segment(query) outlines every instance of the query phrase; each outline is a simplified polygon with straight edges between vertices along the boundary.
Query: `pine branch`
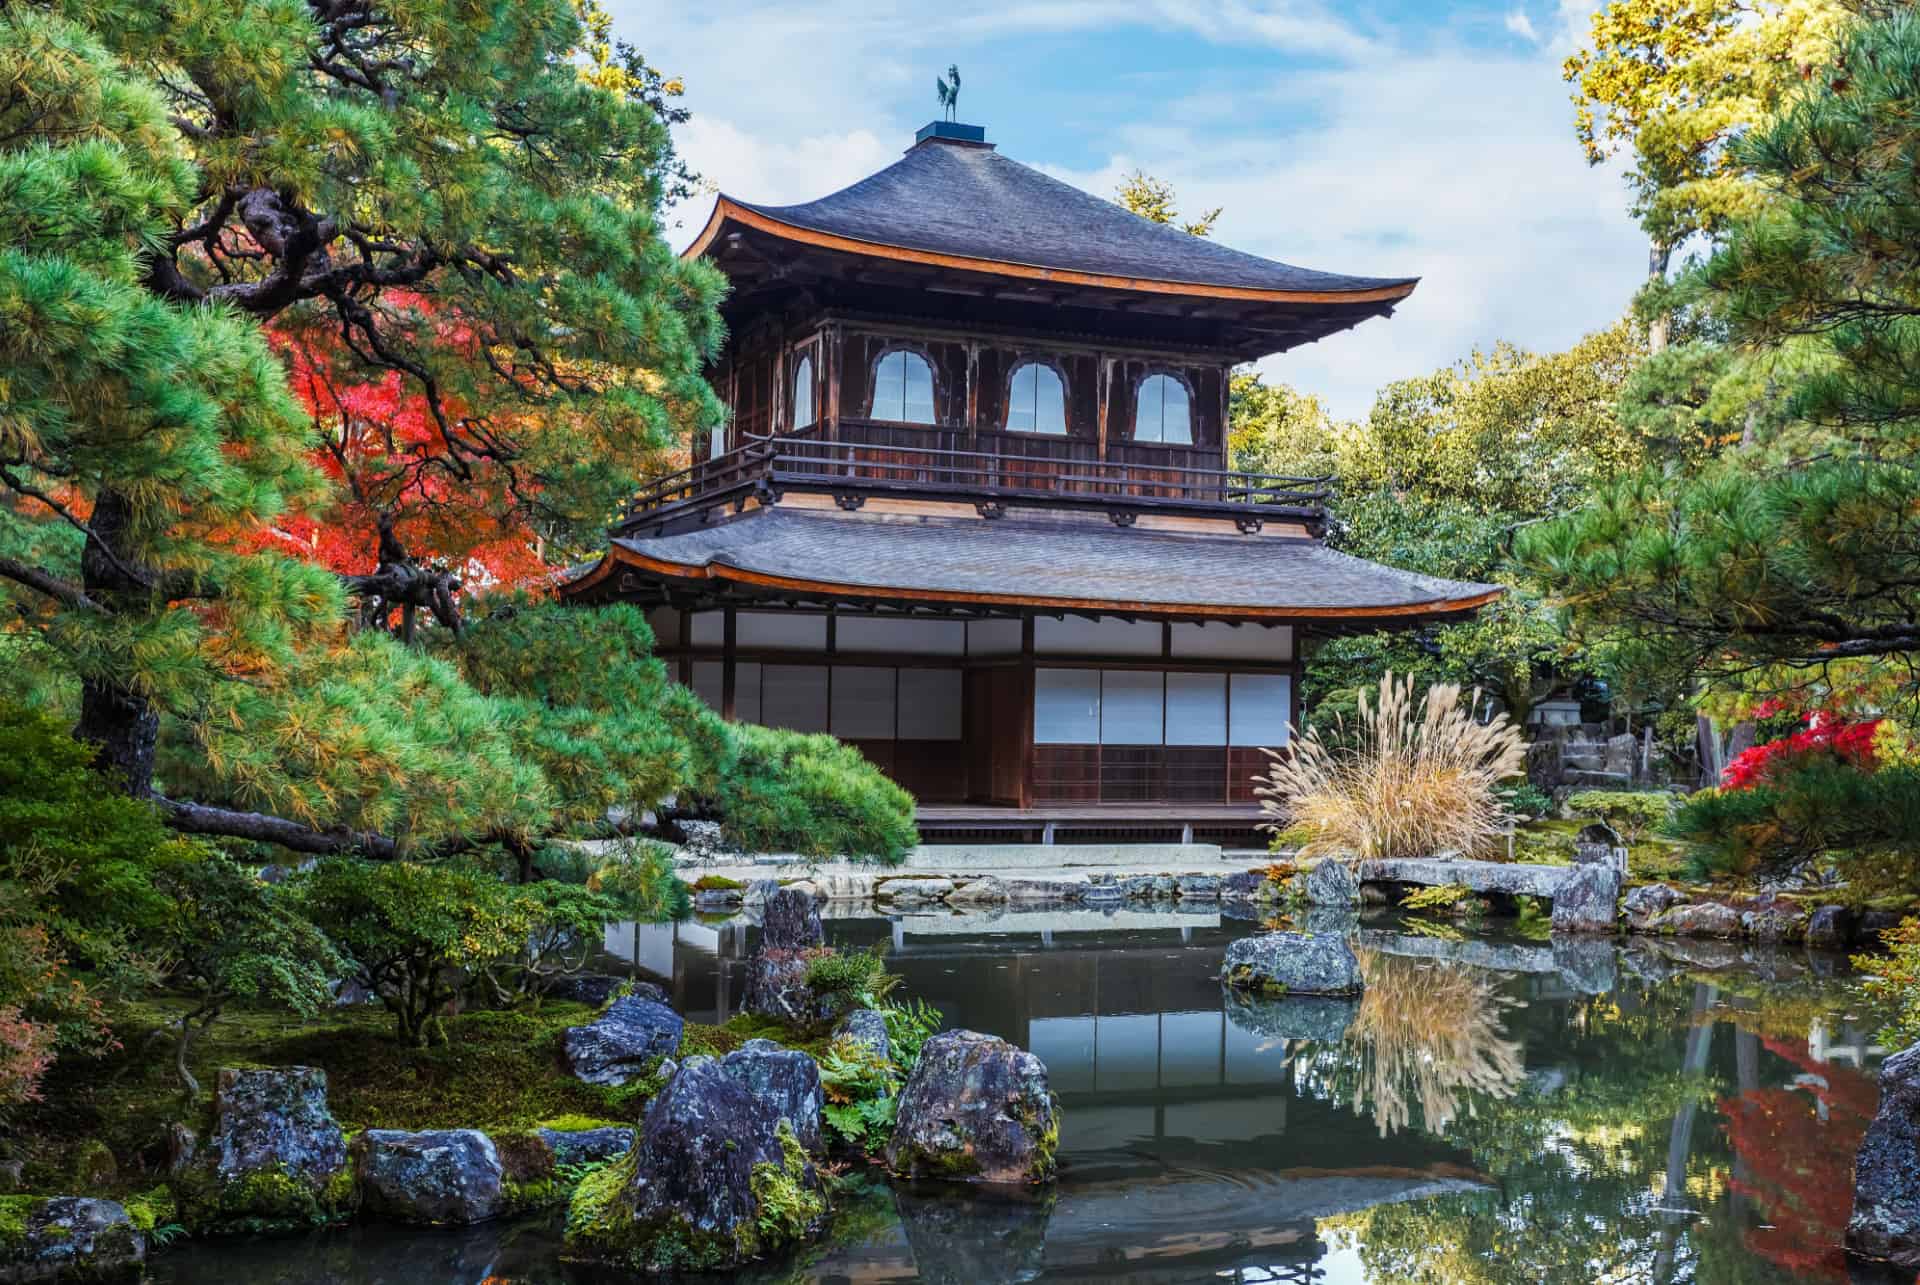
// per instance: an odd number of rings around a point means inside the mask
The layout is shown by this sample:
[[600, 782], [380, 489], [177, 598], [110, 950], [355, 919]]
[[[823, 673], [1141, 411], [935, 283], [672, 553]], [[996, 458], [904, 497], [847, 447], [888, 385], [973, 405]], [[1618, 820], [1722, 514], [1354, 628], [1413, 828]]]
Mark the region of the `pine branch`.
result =
[[88, 596], [81, 587], [39, 569], [10, 558], [0, 557], [0, 578], [4, 578], [33, 589], [71, 608], [89, 610], [105, 615], [114, 614], [111, 610]]

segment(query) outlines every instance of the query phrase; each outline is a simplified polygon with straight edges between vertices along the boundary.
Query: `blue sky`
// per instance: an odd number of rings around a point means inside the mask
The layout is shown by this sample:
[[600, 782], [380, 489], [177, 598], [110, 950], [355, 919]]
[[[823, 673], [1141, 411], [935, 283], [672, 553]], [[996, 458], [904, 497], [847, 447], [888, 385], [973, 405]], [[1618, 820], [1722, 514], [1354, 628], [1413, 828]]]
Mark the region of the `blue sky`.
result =
[[[819, 197], [892, 162], [937, 109], [932, 82], [953, 61], [965, 78], [960, 111], [1007, 154], [1105, 197], [1135, 167], [1173, 182], [1186, 209], [1224, 208], [1215, 236], [1236, 247], [1308, 267], [1374, 276], [1421, 275], [1424, 283], [1394, 317], [1263, 362], [1264, 373], [1323, 396], [1340, 414], [1364, 414], [1381, 383], [1433, 370], [1501, 339], [1547, 352], [1619, 317], [1645, 268], [1644, 242], [1628, 216], [1618, 174], [1587, 167], [1571, 134], [1571, 108], [1559, 69], [1598, 0], [1467, 5], [1409, 3], [1321, 4], [1283, 0], [900, 0], [608, 0], [618, 31], [665, 71], [685, 78], [694, 119], [681, 132], [682, 151], [720, 189], [749, 200], [787, 202]], [[678, 241], [691, 239], [711, 198], [676, 213]]]

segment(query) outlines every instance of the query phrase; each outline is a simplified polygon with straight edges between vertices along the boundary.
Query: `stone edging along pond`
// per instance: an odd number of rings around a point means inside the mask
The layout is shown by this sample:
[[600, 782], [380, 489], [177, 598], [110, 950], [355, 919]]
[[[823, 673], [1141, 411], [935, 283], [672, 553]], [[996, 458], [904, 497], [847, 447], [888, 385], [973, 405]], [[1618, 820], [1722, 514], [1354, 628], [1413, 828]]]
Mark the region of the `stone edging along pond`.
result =
[[1435, 858], [1363, 862], [1352, 868], [1331, 860], [1280, 864], [1292, 872], [1276, 880], [1266, 868], [1201, 871], [1069, 868], [1046, 874], [922, 870], [900, 873], [802, 869], [794, 878], [745, 881], [681, 871], [695, 886], [695, 909], [706, 912], [755, 911], [771, 887], [797, 888], [828, 904], [872, 905], [882, 911], [1027, 909], [1063, 905], [1096, 909], [1148, 903], [1192, 907], [1243, 905], [1278, 912], [1293, 909], [1338, 910], [1394, 903], [1407, 889], [1454, 884], [1494, 898], [1528, 896], [1554, 902], [1554, 931], [1750, 940], [1836, 949], [1874, 941], [1880, 931], [1897, 923], [1901, 912], [1860, 910], [1799, 895], [1736, 896], [1664, 882], [1629, 886], [1599, 865], [1557, 866]]

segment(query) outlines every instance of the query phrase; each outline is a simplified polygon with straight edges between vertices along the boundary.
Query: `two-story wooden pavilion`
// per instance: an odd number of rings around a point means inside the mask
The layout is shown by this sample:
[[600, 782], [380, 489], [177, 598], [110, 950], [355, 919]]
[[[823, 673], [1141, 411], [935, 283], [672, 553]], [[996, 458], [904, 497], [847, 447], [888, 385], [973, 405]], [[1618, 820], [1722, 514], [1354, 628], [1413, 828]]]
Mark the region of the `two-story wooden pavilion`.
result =
[[1000, 155], [976, 126], [934, 123], [893, 166], [807, 205], [767, 207], [722, 196], [688, 255], [705, 255], [730, 277], [729, 341], [709, 375], [733, 411], [725, 431], [696, 446], [697, 463], [640, 496], [602, 561], [562, 590], [572, 600], [640, 602], [682, 678], [728, 717], [835, 735], [855, 745], [920, 799], [922, 833], [1246, 835], [1257, 818], [1252, 777], [1295, 720], [1301, 648], [1314, 635], [1462, 618], [1498, 595], [1498, 586], [1440, 580], [1352, 558], [1322, 544], [1326, 481], [1231, 472], [1224, 456], [1231, 368], [1388, 314], [1417, 282], [1326, 274], [1267, 260], [1147, 220]]

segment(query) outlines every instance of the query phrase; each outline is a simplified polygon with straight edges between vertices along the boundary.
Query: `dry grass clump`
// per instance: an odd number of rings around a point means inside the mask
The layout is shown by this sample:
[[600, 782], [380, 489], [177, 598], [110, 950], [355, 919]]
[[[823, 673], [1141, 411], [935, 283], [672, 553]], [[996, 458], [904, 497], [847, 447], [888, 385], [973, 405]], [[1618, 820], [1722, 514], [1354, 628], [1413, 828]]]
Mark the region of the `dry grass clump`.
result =
[[1348, 859], [1422, 857], [1448, 851], [1469, 855], [1493, 849], [1510, 817], [1495, 787], [1525, 770], [1524, 744], [1519, 730], [1502, 713], [1483, 725], [1471, 715], [1480, 694], [1477, 689], [1464, 701], [1458, 685], [1435, 684], [1417, 701], [1411, 677], [1383, 676], [1376, 701], [1362, 693], [1352, 735], [1341, 721], [1330, 743], [1316, 727], [1298, 738], [1284, 751], [1267, 751], [1273, 762], [1257, 792], [1272, 829], [1301, 829], [1311, 835], [1300, 856], [1330, 855]]

